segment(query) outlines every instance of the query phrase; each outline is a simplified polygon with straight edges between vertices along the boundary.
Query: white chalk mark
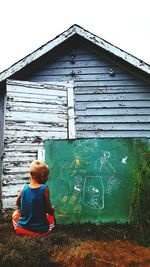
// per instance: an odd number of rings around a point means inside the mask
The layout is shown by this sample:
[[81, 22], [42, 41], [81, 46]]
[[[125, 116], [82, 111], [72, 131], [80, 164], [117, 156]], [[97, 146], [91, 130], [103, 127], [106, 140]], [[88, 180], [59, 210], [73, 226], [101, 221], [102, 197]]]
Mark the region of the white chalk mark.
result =
[[74, 188], [74, 190], [81, 192], [81, 189], [76, 186], [78, 185], [75, 185]]
[[[104, 187], [102, 177], [98, 176], [87, 176], [86, 178], [85, 176], [83, 191], [83, 198], [84, 204], [93, 209], [103, 209], [104, 207]], [[96, 188], [94, 185], [90, 185], [89, 187], [88, 183], [92, 180], [93, 181], [97, 179], [98, 179], [100, 183], [99, 182], [99, 187], [98, 189], [96, 184]], [[87, 193], [88, 195], [88, 196], [86, 195]]]
[[128, 157], [127, 156], [123, 158], [122, 157], [122, 162], [123, 164], [127, 164], [127, 162], [126, 162]]
[[109, 159], [111, 155], [109, 151], [104, 151], [103, 155], [100, 157], [100, 174], [102, 171], [102, 169], [104, 169], [110, 173], [113, 172], [115, 173], [116, 172], [112, 165], [111, 164], [109, 160]]

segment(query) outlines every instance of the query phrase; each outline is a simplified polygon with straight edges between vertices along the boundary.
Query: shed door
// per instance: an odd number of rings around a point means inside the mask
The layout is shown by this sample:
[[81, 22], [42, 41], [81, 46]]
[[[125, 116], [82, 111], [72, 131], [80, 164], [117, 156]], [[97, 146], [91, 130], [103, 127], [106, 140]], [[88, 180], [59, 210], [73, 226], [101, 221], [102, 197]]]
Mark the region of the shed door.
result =
[[38, 83], [8, 80], [7, 83], [7, 96], [5, 118], [5, 141], [3, 165], [3, 183], [4, 185], [2, 191], [4, 197], [3, 202], [3, 207], [11, 207], [17, 193], [16, 189], [26, 182], [24, 181], [29, 179], [27, 171], [30, 164], [33, 160], [38, 158], [38, 151], [40, 151], [43, 145], [43, 141], [47, 139], [66, 139], [75, 137], [74, 124], [73, 92], [73, 84], [71, 83], [54, 84]]

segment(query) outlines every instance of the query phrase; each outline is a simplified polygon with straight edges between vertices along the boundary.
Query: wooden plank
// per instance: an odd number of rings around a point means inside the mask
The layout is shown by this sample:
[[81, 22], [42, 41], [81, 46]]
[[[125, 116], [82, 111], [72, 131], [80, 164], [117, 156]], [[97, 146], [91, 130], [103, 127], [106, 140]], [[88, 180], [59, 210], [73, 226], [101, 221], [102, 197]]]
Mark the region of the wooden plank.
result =
[[[49, 62], [51, 63], [47, 66], [46, 67], [47, 70], [54, 69], [64, 69], [62, 68], [70, 69], [68, 68], [72, 69], [73, 67], [76, 68], [91, 68], [95, 67], [99, 68], [108, 67], [108, 68], [112, 67], [113, 64], [110, 63], [97, 58], [97, 61], [96, 59], [86, 60], [81, 58], [80, 60], [75, 60], [73, 65], [72, 62], [71, 57], [70, 60], [66, 61], [67, 60], [61, 60], [53, 62]], [[36, 76], [36, 73], [35, 74]]]
[[19, 166], [15, 166], [15, 164], [11, 162], [10, 164], [8, 163], [6, 163], [4, 164], [5, 172], [7, 172], [7, 174], [14, 174], [19, 177], [21, 177], [21, 174], [24, 173], [28, 173], [28, 169], [32, 161], [28, 161], [24, 162], [19, 162], [20, 165]]
[[7, 88], [7, 92], [9, 92], [9, 95], [12, 96], [18, 96], [18, 94], [23, 96], [24, 95], [29, 94], [30, 97], [35, 97], [35, 95], [38, 96], [40, 95], [42, 97], [48, 96], [46, 97], [53, 96], [58, 97], [58, 91], [59, 93], [59, 98], [62, 97], [66, 97], [66, 91], [62, 90], [60, 92], [60, 88], [59, 91], [54, 89], [48, 88], [50, 89], [42, 89], [42, 90], [39, 88], [31, 88], [29, 89], [28, 87], [20, 86], [13, 86], [13, 89], [11, 85], [9, 89], [9, 87]]
[[44, 98], [46, 99], [36, 98], [26, 98], [22, 97], [18, 96], [20, 97], [15, 97], [15, 99], [12, 97], [7, 97], [7, 101], [9, 101], [10, 102], [15, 100], [15, 102], [19, 102], [22, 103], [20, 102], [31, 103], [38, 103], [54, 105], [66, 105], [66, 101], [65, 99], [61, 99], [57, 98], [56, 100], [56, 98], [50, 99]]
[[37, 159], [43, 161], [45, 161], [45, 152], [44, 145], [43, 147], [38, 149], [38, 155]]
[[14, 99], [8, 99], [8, 102], [6, 104], [6, 108], [10, 109], [9, 110], [13, 108], [18, 108], [16, 109], [23, 108], [21, 109], [26, 108], [31, 108], [36, 109], [34, 108], [40, 109], [40, 108], [52, 110], [52, 111], [56, 109], [60, 109], [65, 110], [67, 109], [66, 103], [65, 105], [61, 103], [61, 102], [57, 104], [58, 103], [53, 104], [55, 103], [38, 103], [29, 101], [23, 102], [22, 101], [18, 102], [14, 101]]
[[43, 131], [47, 132], [51, 131], [52, 132], [59, 132], [61, 127], [61, 131], [64, 132], [66, 131], [67, 124], [65, 123], [60, 124], [62, 123], [55, 124], [57, 125], [53, 127], [53, 125], [48, 126], [47, 124], [39, 126], [34, 124], [34, 123], [33, 121], [33, 125], [32, 129], [29, 129], [29, 125], [24, 125], [23, 123], [16, 125], [15, 123], [13, 124], [6, 123], [8, 124], [6, 128], [6, 129], [8, 133], [14, 130], [15, 131], [28, 131], [26, 132], [34, 131], [43, 132]]
[[143, 138], [141, 137], [150, 138], [150, 131], [119, 131], [77, 131], [76, 134], [77, 138], [118, 138], [133, 137], [137, 137]]
[[16, 178], [16, 174], [7, 174], [7, 181], [6, 179], [4, 180], [3, 181], [3, 186], [6, 187], [10, 185], [15, 185], [18, 189], [20, 185], [24, 184], [29, 183], [30, 180], [29, 175], [26, 171], [25, 173], [21, 173], [21, 175]]
[[[29, 81], [13, 80], [7, 79], [7, 91], [12, 90], [12, 85], [15, 89], [16, 87], [14, 86], [22, 86], [28, 89], [26, 90], [29, 90], [29, 88], [34, 88], [42, 90], [46, 88], [46, 89], [50, 89], [62, 92], [62, 91], [66, 91], [65, 86], [67, 86], [67, 83], [65, 84], [54, 82], [56, 83], [48, 83], [40, 82], [42, 83], [37, 82], [39, 83], [33, 82], [33, 83]], [[70, 84], [69, 82], [68, 85]]]
[[16, 197], [12, 197], [4, 198], [2, 196], [3, 210], [7, 209], [11, 207], [11, 209], [16, 209], [17, 207], [15, 203], [16, 201]]
[[[123, 87], [125, 85], [131, 86], [136, 85], [145, 85], [145, 83], [141, 80], [127, 80], [113, 81], [113, 79], [111, 80], [106, 81], [94, 80], [96, 81], [88, 80], [82, 81], [74, 80], [75, 84], [75, 87], [86, 87], [84, 86], [88, 87], [97, 86], [97, 87], [102, 86], [121, 86]], [[45, 79], [46, 80], [48, 81], [48, 79], [46, 76]], [[38, 78], [37, 79], [38, 81]]]
[[121, 107], [128, 108], [149, 108], [150, 106], [150, 101], [148, 100], [140, 101], [142, 100], [134, 100], [122, 101], [112, 100], [108, 101], [94, 102], [78, 102], [78, 99], [76, 99], [76, 110], [83, 110], [95, 108], [99, 109], [100, 108], [123, 108]]
[[113, 116], [115, 115], [109, 116], [105, 116], [101, 115], [103, 116], [81, 116], [76, 118], [76, 123], [150, 123], [150, 116], [133, 116]]
[[60, 60], [53, 62], [47, 66], [49, 68], [47, 69], [56, 68], [70, 68], [75, 67], [79, 68], [86, 67], [106, 67], [111, 68], [109, 67], [114, 67], [114, 64], [111, 62], [107, 61], [107, 62], [102, 60], [104, 59], [100, 58], [100, 60], [97, 56], [97, 59], [93, 59], [89, 60], [89, 59], [86, 60], [81, 58], [80, 60], [74, 60], [74, 64], [72, 64], [72, 61], [70, 57], [70, 60], [66, 61], [67, 60], [61, 60], [63, 61]]
[[66, 132], [66, 127], [67, 123], [63, 128], [61, 124], [58, 124], [58, 127], [46, 126], [44, 128], [43, 124], [40, 128], [40, 126], [34, 126], [34, 124], [32, 129], [29, 129], [29, 126], [23, 125], [23, 123], [22, 124], [23, 126], [21, 128], [21, 125], [17, 126], [14, 124], [15, 125], [10, 125], [10, 127], [8, 122], [8, 126], [6, 128], [8, 135], [11, 134], [12, 131], [15, 131], [13, 132], [18, 131], [16, 132], [24, 131], [29, 132], [34, 131], [43, 132], [43, 131], [47, 132], [51, 131], [52, 132], [58, 132], [60, 131], [60, 127], [62, 132]]
[[46, 107], [42, 107], [42, 105], [39, 106], [41, 107], [32, 106], [32, 108], [29, 104], [28, 107], [26, 107], [22, 105], [13, 105], [7, 104], [7, 109], [8, 107], [9, 111], [30, 112], [41, 112], [39, 113], [51, 112], [51, 114], [57, 114], [61, 112], [59, 111], [63, 111], [60, 113], [64, 112], [62, 113], [66, 112], [67, 108], [66, 106], [62, 106], [62, 107], [61, 109], [61, 104], [57, 109], [57, 105], [52, 107], [50, 110], [50, 107], [47, 105]]
[[51, 110], [48, 108], [42, 108], [42, 105], [41, 108], [37, 108], [33, 107], [35, 108], [31, 107], [25, 108], [21, 106], [19, 107], [16, 106], [15, 108], [15, 106], [11, 107], [9, 106], [8, 108], [10, 112], [10, 109], [13, 113], [13, 111], [15, 112], [19, 112], [32, 113], [30, 114], [34, 113], [47, 114], [45, 113], [58, 114], [66, 113], [66, 107], [62, 108], [62, 110], [60, 109], [56, 109], [56, 108]]
[[150, 131], [150, 124], [144, 123], [138, 123], [140, 124], [134, 123], [108, 123], [110, 124], [105, 123], [93, 124], [89, 123], [79, 124], [77, 122], [76, 127], [76, 131], [109, 131], [114, 130], [131, 131]]
[[[35, 156], [36, 158], [36, 154], [37, 155], [35, 151], [30, 151], [30, 149], [24, 151], [23, 152], [19, 146], [17, 150], [17, 148], [14, 148], [14, 149], [14, 153], [12, 148], [9, 149], [11, 150], [7, 150], [7, 154], [8, 162], [11, 158], [14, 159], [12, 158], [16, 159], [16, 157], [19, 157], [19, 159], [22, 158], [24, 159], [26, 157], [30, 157]], [[17, 155], [15, 152], [15, 151], [17, 151]], [[5, 153], [4, 151], [4, 155], [5, 157]]]
[[[15, 159], [14, 157], [14, 161], [10, 161], [9, 163], [9, 161], [5, 161], [4, 166], [5, 164], [5, 168], [7, 166], [8, 169], [13, 172], [15, 168], [17, 168], [15, 169], [22, 167], [20, 168], [25, 168], [26, 172], [28, 171], [29, 165], [32, 161], [32, 160], [35, 160], [37, 156], [38, 150], [37, 148], [37, 150], [36, 157], [33, 157], [33, 159], [32, 158], [28, 158], [25, 162], [24, 159], [22, 162], [21, 158], [19, 161], [15, 161]], [[11, 170], [12, 165], [14, 168]], [[16, 154], [17, 156], [17, 153]], [[6, 159], [6, 156], [5, 157]]]
[[75, 137], [75, 123], [74, 108], [74, 101], [73, 88], [68, 88], [67, 92], [68, 96], [68, 135], [69, 139], [74, 139]]
[[85, 82], [85, 87], [88, 82], [95, 82], [95, 86], [97, 86], [99, 83], [110, 86], [110, 84], [115, 85], [127, 85], [128, 83], [132, 85], [136, 85], [138, 83], [136, 78], [135, 77], [131, 77], [120, 75], [112, 77], [108, 74], [79, 74], [72, 71], [65, 75], [61, 74], [55, 75], [37, 75], [35, 76], [37, 80], [41, 80], [43, 79], [46, 81], [53, 80], [51, 81], [60, 80], [64, 81], [71, 80], [75, 80], [78, 86], [80, 82], [82, 87], [83, 82], [84, 84]]
[[79, 101], [81, 102], [85, 101], [83, 102], [101, 101], [120, 100], [124, 101], [131, 100], [141, 100], [139, 101], [146, 100], [150, 100], [150, 92], [146, 92], [148, 93], [140, 93], [138, 94], [134, 93], [130, 94], [126, 93], [122, 94], [121, 93], [105, 94], [103, 93], [95, 94], [77, 95], [79, 96], [75, 99], [79, 102]]
[[74, 77], [76, 81], [77, 80], [82, 81], [94, 80], [105, 81], [109, 80], [116, 81], [125, 81], [129, 80], [130, 81], [135, 80], [135, 77], [129, 74], [116, 74], [112, 77], [109, 73], [89, 73], [84, 73], [80, 71], [81, 70], [75, 72], [74, 70], [68, 70], [68, 73], [64, 74], [63, 72], [56, 74], [58, 73], [52, 74], [54, 73], [49, 74], [45, 74], [45, 73], [41, 75], [41, 73], [36, 74], [36, 77], [46, 77], [48, 76], [51, 80], [51, 78], [57, 80], [58, 78], [60, 79], [64, 79], [66, 77]]
[[24, 153], [24, 155], [17, 153], [17, 150], [16, 153], [11, 153], [10, 151], [10, 157], [8, 153], [7, 152], [7, 156], [6, 158], [4, 154], [3, 163], [6, 167], [5, 163], [11, 164], [12, 161], [15, 164], [19, 164], [21, 162], [26, 162], [35, 160], [37, 156], [37, 153], [25, 155]]
[[[45, 132], [37, 132], [35, 133], [35, 132], [31, 130], [32, 131], [8, 131], [5, 135], [6, 140], [8, 137], [11, 141], [11, 138], [27, 138], [25, 139], [29, 138], [33, 138], [33, 139], [35, 138], [35, 134], [36, 134], [36, 137], [41, 139], [44, 140], [51, 138], [52, 136], [56, 136], [56, 137], [60, 136], [60, 129], [59, 131]], [[63, 136], [65, 135], [66, 137], [67, 133], [67, 129], [65, 129], [64, 133], [62, 130], [61, 132]]]
[[[76, 78], [76, 76], [67, 75], [65, 76], [62, 75], [57, 78], [60, 81], [67, 81], [71, 80], [75, 82], [75, 87], [88, 87], [111, 86], [122, 86], [127, 85], [131, 86], [136, 85], [145, 85], [144, 81], [136, 79], [120, 80], [113, 80], [113, 78], [112, 78], [108, 80], [104, 80], [96, 79], [96, 76], [92, 81], [91, 77], [81, 78], [83, 79]], [[34, 76], [34, 77], [30, 79], [37, 82], [39, 81], [40, 82], [43, 80], [45, 82], [55, 81], [56, 79], [56, 77], [54, 76]]]
[[124, 108], [112, 108], [106, 109], [108, 108], [96, 109], [88, 109], [88, 106], [86, 110], [76, 110], [75, 115], [76, 116], [93, 116], [110, 115], [118, 115], [116, 116], [125, 115], [129, 116], [132, 115], [150, 115], [150, 108], [130, 108], [132, 109]]
[[22, 153], [28, 152], [31, 153], [29, 152], [33, 153], [31, 152], [35, 153], [36, 152], [37, 154], [37, 145], [38, 147], [38, 148], [43, 146], [43, 145], [42, 141], [37, 143], [38, 142], [36, 142], [29, 144], [29, 143], [25, 141], [24, 143], [18, 142], [14, 143], [16, 144], [10, 142], [7, 146], [7, 144], [5, 144], [5, 148], [4, 153], [5, 155], [5, 152], [9, 152], [13, 151], [11, 152], [17, 151], [18, 154], [21, 150]]
[[[37, 151], [36, 154], [34, 156], [26, 157], [20, 157], [20, 159], [17, 160], [17, 158], [19, 158], [19, 156], [14, 157], [14, 161], [9, 155], [7, 158], [7, 153], [5, 153], [5, 155], [3, 163], [3, 175], [4, 173], [3, 177], [3, 181], [8, 179], [7, 178], [8, 172], [14, 173], [14, 168], [24, 167], [24, 169], [22, 169], [22, 173], [25, 173], [28, 172], [29, 164], [30, 166], [31, 162], [37, 159]], [[19, 176], [22, 174], [20, 173], [18, 173], [18, 177]], [[16, 150], [16, 154], [17, 156], [17, 152]], [[13, 179], [11, 182], [13, 183]], [[13, 152], [12, 155], [14, 152], [13, 150]], [[29, 177], [28, 174], [27, 176]]]
[[[74, 49], [72, 46], [71, 49], [68, 48], [64, 50], [60, 51], [59, 50], [59, 55], [55, 57], [55, 61], [53, 62], [57, 62], [57, 63], [69, 61], [72, 62], [72, 60], [78, 61], [82, 60], [86, 61], [95, 60], [97, 61], [98, 59], [101, 63], [102, 64], [106, 65], [107, 61], [103, 58], [99, 59], [97, 56], [97, 54], [93, 52], [89, 49], [88, 50], [85, 46], [81, 49], [80, 47], [75, 46]], [[48, 62], [47, 65], [48, 67]]]
[[23, 127], [24, 125], [24, 127], [29, 129], [30, 130], [32, 126], [35, 127], [33, 126], [38, 127], [38, 126], [41, 127], [57, 127], [55, 128], [60, 127], [65, 127], [67, 125], [67, 121], [63, 123], [59, 122], [42, 122], [42, 123], [37, 121], [29, 122], [31, 121], [27, 121], [21, 120], [23, 121], [17, 121], [17, 122], [12, 120], [12, 121], [7, 122], [10, 124], [6, 126], [16, 126], [19, 130], [19, 127]]
[[39, 137], [41, 136], [35, 135], [34, 137], [32, 136], [27, 137], [25, 136], [15, 136], [14, 138], [14, 136], [10, 138], [8, 137], [5, 138], [5, 146], [7, 147], [11, 145], [20, 143], [25, 145], [26, 143], [26, 145], [31, 144], [31, 146], [33, 142], [37, 144], [38, 147], [39, 143], [43, 141], [42, 137], [53, 139], [67, 139], [67, 131], [65, 132], [51, 132], [53, 133], [49, 132], [47, 135], [45, 132], [45, 136], [43, 133], [43, 136]]
[[[10, 112], [12, 113], [6, 112], [6, 121], [23, 121], [30, 121], [45, 122], [49, 122], [49, 121], [58, 123], [61, 122], [61, 123], [66, 122], [67, 118], [67, 114], [56, 114], [50, 115], [52, 114], [48, 113], [46, 115], [39, 113], [33, 113], [23, 112], [25, 113], [17, 112]], [[46, 116], [47, 115], [49, 116]]]
[[6, 111], [6, 119], [9, 118], [16, 119], [16, 117], [20, 118], [20, 116], [23, 116], [24, 120], [28, 120], [29, 116], [32, 117], [33, 117], [33, 121], [34, 121], [36, 116], [38, 116], [44, 118], [49, 117], [51, 121], [51, 117], [56, 118], [54, 117], [61, 118], [66, 118], [67, 114], [66, 116], [66, 109], [64, 112], [60, 110], [51, 110], [53, 111], [49, 110], [44, 112], [41, 112], [41, 111], [37, 109], [37, 111], [35, 108], [35, 110], [29, 113], [28, 110], [22, 111], [24, 110], [19, 111], [21, 110], [11, 110], [11, 114], [10, 111]]
[[26, 100], [31, 99], [34, 97], [35, 101], [37, 98], [37, 100], [39, 99], [44, 100], [59, 101], [66, 101], [66, 96], [58, 95], [52, 95], [48, 94], [50, 95], [46, 94], [48, 95], [44, 94], [46, 95], [38, 94], [31, 94], [27, 92], [22, 93], [18, 92], [9, 92], [9, 99], [12, 98], [13, 98], [15, 102], [15, 99], [19, 100], [17, 99], [20, 99], [25, 98]]
[[87, 87], [79, 88], [75, 88], [74, 92], [76, 96], [84, 94], [94, 94], [103, 93], [107, 94], [118, 93], [126, 93], [124, 94], [131, 93], [149, 93], [150, 91], [150, 86], [125, 86], [121, 87], [117, 86], [113, 87], [104, 87], [100, 86], [102, 87], [86, 88]]
[[68, 67], [65, 67], [57, 63], [56, 66], [53, 66], [53, 64], [49, 64], [49, 66], [43, 68], [35, 74], [36, 76], [41, 75], [39, 76], [52, 75], [65, 75], [74, 72], [77, 74], [110, 74], [110, 72], [113, 68], [113, 70], [116, 75], [120, 74], [125, 75], [128, 73], [126, 72], [120, 68], [115, 66], [116, 67], [113, 67], [107, 63], [106, 62], [104, 66], [83, 66], [77, 66], [75, 61], [75, 64], [71, 65], [68, 64]]

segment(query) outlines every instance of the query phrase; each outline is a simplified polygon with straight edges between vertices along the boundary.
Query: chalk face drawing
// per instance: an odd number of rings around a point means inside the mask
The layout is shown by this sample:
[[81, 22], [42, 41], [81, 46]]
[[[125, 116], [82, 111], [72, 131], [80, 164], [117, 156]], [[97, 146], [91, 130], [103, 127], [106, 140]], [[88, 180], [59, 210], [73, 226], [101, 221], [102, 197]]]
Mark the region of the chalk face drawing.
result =
[[[50, 189], [52, 202], [56, 205], [56, 216], [59, 223], [63, 222], [67, 223], [74, 222], [94, 222], [103, 221], [104, 216], [109, 221], [116, 220], [120, 211], [123, 219], [127, 217], [131, 195], [131, 191], [132, 187], [131, 182], [131, 169], [128, 163], [130, 159], [128, 140], [100, 139], [80, 139], [76, 140], [46, 140], [45, 147], [46, 161], [51, 169], [48, 184]], [[122, 211], [122, 202], [126, 197], [125, 211]]]

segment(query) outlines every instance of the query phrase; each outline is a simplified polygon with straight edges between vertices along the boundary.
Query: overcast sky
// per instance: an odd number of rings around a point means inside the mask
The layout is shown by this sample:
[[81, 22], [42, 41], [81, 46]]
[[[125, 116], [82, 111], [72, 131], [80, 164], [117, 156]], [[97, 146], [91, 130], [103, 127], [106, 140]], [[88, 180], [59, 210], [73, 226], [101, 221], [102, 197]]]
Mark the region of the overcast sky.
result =
[[6, 69], [44, 44], [51, 40], [74, 24], [78, 24], [85, 29], [98, 36], [149, 64], [150, 64], [150, 0], [53, 0], [0, 0], [0, 72]]

